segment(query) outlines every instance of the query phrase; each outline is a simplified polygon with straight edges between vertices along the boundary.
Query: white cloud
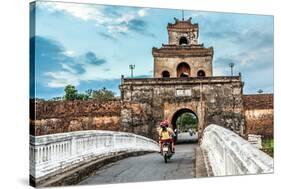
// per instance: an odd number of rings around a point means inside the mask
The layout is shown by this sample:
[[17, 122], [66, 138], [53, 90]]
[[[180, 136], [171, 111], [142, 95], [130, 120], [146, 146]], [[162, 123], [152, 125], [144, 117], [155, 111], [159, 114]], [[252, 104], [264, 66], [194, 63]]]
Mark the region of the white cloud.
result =
[[237, 61], [238, 62], [240, 67], [243, 68], [251, 67], [253, 66], [258, 67], [266, 63], [271, 60], [272, 60], [272, 65], [273, 63], [272, 54], [273, 50], [271, 47], [269, 48], [259, 48], [239, 54], [234, 57]]
[[62, 63], [61, 65], [64, 70], [69, 72], [72, 73], [77, 73], [77, 71], [73, 68], [70, 66], [66, 64]]
[[241, 51], [237, 53], [230, 56], [231, 58], [237, 66], [244, 69], [254, 67], [252, 66], [258, 67], [264, 64], [269, 61], [270, 61], [272, 53], [272, 48], [265, 48], [262, 47], [258, 48], [246, 50], [248, 49], [243, 50], [241, 47]]
[[75, 55], [74, 51], [66, 50], [68, 51], [64, 51], [63, 54], [67, 56], [74, 57]]
[[60, 12], [64, 12], [82, 20], [87, 21], [93, 21], [98, 25], [96, 26], [101, 26], [101, 25], [107, 28], [108, 32], [114, 34], [122, 32], [126, 32], [130, 29], [128, 25], [131, 20], [136, 19], [142, 17], [143, 17], [148, 14], [147, 13], [148, 8], [143, 8], [127, 11], [117, 12], [121, 14], [117, 16], [113, 16], [107, 13], [106, 6], [99, 5], [83, 4], [75, 4], [59, 2], [45, 2], [41, 4], [40, 5], [45, 7], [47, 11], [54, 12], [58, 11]]
[[80, 73], [69, 65], [63, 63], [61, 64], [63, 71], [58, 71], [46, 72], [45, 75], [49, 78], [47, 82], [47, 86], [51, 88], [59, 88], [64, 87], [69, 84], [76, 86], [80, 85], [81, 82], [86, 81], [101, 80], [116, 79], [121, 77], [119, 73], [114, 72], [110, 72], [110, 74], [105, 74], [104, 70], [109, 68], [105, 66], [98, 66], [90, 64], [80, 64], [79, 66], [85, 70], [85, 72]]
[[67, 71], [58, 71], [56, 72], [49, 72], [45, 73], [45, 75], [50, 77], [50, 81], [47, 84], [48, 87], [53, 88], [65, 87], [66, 85], [71, 84], [76, 86], [80, 84], [79, 78], [76, 76], [78, 75]]
[[144, 9], [140, 9], [138, 12], [138, 14], [141, 18], [142, 17], [146, 16], [147, 12], [148, 9], [146, 8], [142, 8]]
[[43, 2], [43, 3], [39, 5], [46, 7], [48, 11], [53, 12], [59, 11], [63, 11], [73, 16], [81, 19], [85, 21], [92, 20], [94, 20], [98, 22], [98, 23], [102, 23], [105, 22], [100, 6], [99, 8], [86, 4], [77, 4], [58, 2]]
[[227, 71], [225, 67], [214, 67], [213, 70], [213, 75], [216, 76], [223, 76], [227, 75]]

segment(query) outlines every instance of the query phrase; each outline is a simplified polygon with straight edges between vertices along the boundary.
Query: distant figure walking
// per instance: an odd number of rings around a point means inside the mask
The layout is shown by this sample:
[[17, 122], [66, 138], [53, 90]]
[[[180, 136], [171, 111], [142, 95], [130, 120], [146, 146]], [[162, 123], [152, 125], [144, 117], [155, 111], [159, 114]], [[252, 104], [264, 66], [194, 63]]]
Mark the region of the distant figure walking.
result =
[[190, 136], [193, 136], [194, 133], [192, 129], [190, 127], [188, 130]]

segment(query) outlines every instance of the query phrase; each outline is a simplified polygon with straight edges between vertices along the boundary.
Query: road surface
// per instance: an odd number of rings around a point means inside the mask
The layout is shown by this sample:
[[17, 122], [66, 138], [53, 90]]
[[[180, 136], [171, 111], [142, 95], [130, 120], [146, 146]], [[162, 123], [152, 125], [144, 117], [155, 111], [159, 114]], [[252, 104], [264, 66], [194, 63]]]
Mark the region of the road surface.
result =
[[177, 142], [182, 143], [193, 142], [197, 142], [198, 138], [198, 134], [197, 133], [192, 135], [188, 132], [182, 132], [184, 133], [179, 133], [177, 138]]
[[195, 148], [197, 144], [180, 144], [176, 146], [176, 154], [171, 158], [166, 165], [162, 156], [158, 153], [152, 153], [140, 156], [135, 157], [131, 157], [109, 164], [101, 168], [86, 179], [82, 181], [79, 185], [105, 184], [131, 182], [150, 181], [179, 179], [194, 178]]

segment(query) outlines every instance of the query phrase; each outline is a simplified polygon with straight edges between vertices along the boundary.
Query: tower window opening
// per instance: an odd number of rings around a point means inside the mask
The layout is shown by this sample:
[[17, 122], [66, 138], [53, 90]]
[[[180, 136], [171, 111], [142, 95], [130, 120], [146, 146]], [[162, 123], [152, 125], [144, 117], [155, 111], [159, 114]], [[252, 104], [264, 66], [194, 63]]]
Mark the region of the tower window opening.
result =
[[181, 37], [179, 41], [179, 45], [183, 46], [188, 45], [188, 42], [186, 37]]
[[205, 72], [203, 70], [199, 70], [197, 73], [197, 76], [200, 77], [205, 77]]
[[183, 62], [181, 63], [177, 66], [177, 77], [189, 77], [190, 75], [190, 67], [187, 63]]
[[167, 71], [163, 71], [162, 73], [162, 77], [165, 78], [169, 78], [170, 77], [170, 73]]

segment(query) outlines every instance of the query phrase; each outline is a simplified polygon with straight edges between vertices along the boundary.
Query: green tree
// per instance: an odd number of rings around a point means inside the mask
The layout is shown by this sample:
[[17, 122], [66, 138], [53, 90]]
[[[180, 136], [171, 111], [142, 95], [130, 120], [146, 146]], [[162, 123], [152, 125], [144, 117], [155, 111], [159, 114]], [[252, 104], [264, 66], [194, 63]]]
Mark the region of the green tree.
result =
[[78, 94], [77, 95], [76, 99], [79, 100], [89, 100], [89, 95], [87, 94], [80, 93]]
[[78, 92], [75, 87], [76, 86], [71, 85], [67, 85], [64, 90], [65, 92], [64, 99], [67, 100], [76, 100], [78, 97]]
[[90, 100], [92, 97], [93, 90], [91, 89], [89, 89], [85, 91], [85, 94], [89, 96], [88, 97]]
[[109, 90], [107, 90], [104, 86], [104, 88], [97, 90], [93, 90], [91, 91], [91, 95], [92, 99], [99, 100], [99, 101], [110, 100], [114, 99], [114, 92]]
[[[78, 93], [78, 90], [72, 85], [67, 85], [64, 90], [65, 92], [65, 94], [63, 98], [65, 100], [86, 100], [93, 99], [101, 101], [107, 100], [111, 100], [115, 98], [114, 96], [114, 92], [111, 91], [106, 89], [105, 87], [101, 89], [97, 90], [89, 89], [84, 92], [86, 93]], [[59, 96], [55, 98], [51, 99], [53, 100], [60, 100]]]
[[190, 128], [192, 129], [196, 129], [197, 125], [197, 119], [195, 115], [191, 113], [184, 113], [179, 117], [178, 118], [176, 122], [177, 127], [182, 131], [186, 131]]

